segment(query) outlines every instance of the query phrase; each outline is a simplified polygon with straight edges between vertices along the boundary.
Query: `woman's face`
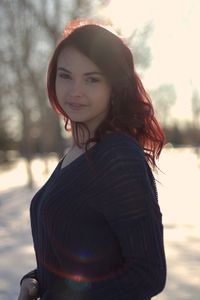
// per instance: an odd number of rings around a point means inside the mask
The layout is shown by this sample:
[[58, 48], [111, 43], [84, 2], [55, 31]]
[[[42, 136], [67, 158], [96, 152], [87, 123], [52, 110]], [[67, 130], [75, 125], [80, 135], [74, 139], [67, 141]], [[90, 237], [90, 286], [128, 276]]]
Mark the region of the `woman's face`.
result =
[[73, 122], [81, 122], [85, 124], [91, 132], [99, 125], [106, 116], [109, 110], [110, 106], [111, 87], [107, 80], [98, 67], [88, 58], [75, 48], [71, 47], [67, 47], [63, 49], [58, 58], [57, 66], [56, 85], [56, 94], [59, 104]]

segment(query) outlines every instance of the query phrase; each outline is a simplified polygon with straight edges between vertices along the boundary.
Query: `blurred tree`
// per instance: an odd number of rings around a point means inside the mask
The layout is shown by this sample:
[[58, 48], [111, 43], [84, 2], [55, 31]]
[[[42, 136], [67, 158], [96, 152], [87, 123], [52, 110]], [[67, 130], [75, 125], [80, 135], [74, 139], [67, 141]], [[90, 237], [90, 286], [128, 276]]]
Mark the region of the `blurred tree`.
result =
[[171, 106], [175, 103], [176, 97], [176, 92], [174, 86], [170, 84], [163, 84], [157, 89], [149, 91], [153, 102], [155, 105], [155, 109], [159, 119], [163, 127], [163, 128], [167, 127], [170, 113]]
[[198, 90], [196, 89], [194, 89], [192, 95], [192, 104], [193, 122], [193, 132], [195, 136], [195, 144], [193, 145], [197, 146], [196, 151], [196, 153], [199, 157], [200, 155], [200, 95]]
[[174, 146], [178, 146], [183, 144], [184, 142], [184, 134], [183, 130], [181, 130], [180, 126], [176, 123], [171, 126], [165, 127], [164, 129], [166, 140], [169, 143], [173, 144]]
[[14, 146], [12, 142], [12, 140], [9, 136], [6, 130], [5, 123], [6, 125], [6, 118], [5, 114], [1, 113], [3, 112], [3, 104], [1, 100], [1, 88], [0, 90], [0, 163], [1, 163], [5, 162], [7, 158], [6, 157], [6, 152], [9, 148]]
[[[27, 168], [29, 176], [29, 185], [32, 186], [32, 176], [30, 167], [30, 163], [32, 156], [36, 150], [42, 153], [51, 151], [55, 151], [59, 156], [63, 155], [66, 145], [62, 136], [61, 131], [60, 120], [50, 107], [48, 103], [45, 88], [45, 76], [50, 54], [56, 43], [65, 24], [74, 17], [89, 16], [92, 5], [92, 1], [58, 1], [46, 0], [42, 1], [36, 0], [1, 0], [0, 5], [1, 28], [0, 35], [1, 42], [0, 47], [0, 62], [2, 66], [1, 71], [1, 86], [3, 87], [0, 94], [3, 107], [0, 113], [1, 129], [2, 135], [11, 134], [11, 127], [16, 132], [18, 127], [17, 136], [20, 142], [20, 149], [27, 162]], [[3, 122], [1, 116], [8, 111], [12, 122], [10, 120], [8, 128]], [[6, 150], [5, 138], [1, 140]], [[96, 4], [101, 4], [101, 1], [93, 1]], [[19, 118], [14, 118], [16, 113]]]
[[150, 67], [152, 57], [150, 48], [148, 45], [148, 40], [152, 33], [154, 29], [153, 25], [150, 21], [144, 27], [139, 30], [134, 30], [132, 34], [128, 37], [127, 41], [130, 46], [132, 49], [134, 60], [134, 62], [137, 67], [140, 71], [143, 71]]
[[197, 89], [194, 89], [193, 92], [192, 97], [191, 101], [192, 99], [192, 106], [193, 120], [193, 124], [194, 128], [195, 128], [199, 129], [200, 127], [200, 97], [199, 93]]

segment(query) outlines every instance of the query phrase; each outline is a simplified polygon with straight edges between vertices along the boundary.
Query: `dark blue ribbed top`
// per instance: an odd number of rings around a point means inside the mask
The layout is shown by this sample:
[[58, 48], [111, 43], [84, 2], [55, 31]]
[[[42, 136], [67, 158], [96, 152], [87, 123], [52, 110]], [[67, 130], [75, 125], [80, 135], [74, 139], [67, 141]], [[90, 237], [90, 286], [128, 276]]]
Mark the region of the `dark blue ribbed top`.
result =
[[145, 159], [143, 151], [138, 145], [135, 140], [126, 134], [116, 133], [107, 136], [99, 143], [91, 148], [89, 154], [89, 161], [85, 153], [61, 170], [61, 160], [47, 182], [35, 195], [31, 204], [31, 221], [33, 238], [37, 262], [36, 276], [40, 284], [41, 299], [56, 300], [146, 300], [161, 292], [164, 287], [166, 278], [166, 268], [163, 241], [163, 233], [162, 218], [158, 202], [155, 181], [151, 171]]

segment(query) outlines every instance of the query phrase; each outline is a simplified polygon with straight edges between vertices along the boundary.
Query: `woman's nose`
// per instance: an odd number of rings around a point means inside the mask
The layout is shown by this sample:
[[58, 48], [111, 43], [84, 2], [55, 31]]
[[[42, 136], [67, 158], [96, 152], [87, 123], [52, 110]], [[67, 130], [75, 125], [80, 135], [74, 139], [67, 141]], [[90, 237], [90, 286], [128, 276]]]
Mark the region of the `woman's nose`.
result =
[[72, 96], [81, 96], [83, 93], [83, 86], [82, 82], [77, 80], [73, 80], [71, 85], [70, 94]]

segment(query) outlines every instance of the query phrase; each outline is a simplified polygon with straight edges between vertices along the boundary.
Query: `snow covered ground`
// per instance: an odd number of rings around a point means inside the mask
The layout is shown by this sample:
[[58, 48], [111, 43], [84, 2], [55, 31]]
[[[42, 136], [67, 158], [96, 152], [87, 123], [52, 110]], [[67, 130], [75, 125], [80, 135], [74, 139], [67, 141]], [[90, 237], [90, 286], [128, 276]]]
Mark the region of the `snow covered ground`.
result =
[[[163, 152], [160, 162], [160, 167], [163, 173], [160, 173], [158, 180], [162, 183], [158, 184], [160, 204], [163, 214], [163, 220], [165, 228], [165, 240], [168, 269], [168, 277], [166, 287], [163, 293], [153, 299], [158, 300], [200, 300], [200, 193], [199, 189], [200, 181], [200, 159], [195, 154], [193, 149], [186, 148], [182, 149], [168, 149]], [[44, 175], [44, 165], [39, 158], [34, 160], [32, 165], [36, 187], [31, 190], [26, 187], [27, 180], [24, 161], [20, 159], [14, 166], [3, 168], [0, 169], [0, 300], [16, 300], [19, 288], [19, 281], [23, 274], [35, 267], [35, 262], [30, 231], [29, 214], [29, 207], [32, 196], [38, 188], [45, 180], [48, 175]], [[50, 171], [54, 168], [56, 162], [55, 158], [48, 161]]]

